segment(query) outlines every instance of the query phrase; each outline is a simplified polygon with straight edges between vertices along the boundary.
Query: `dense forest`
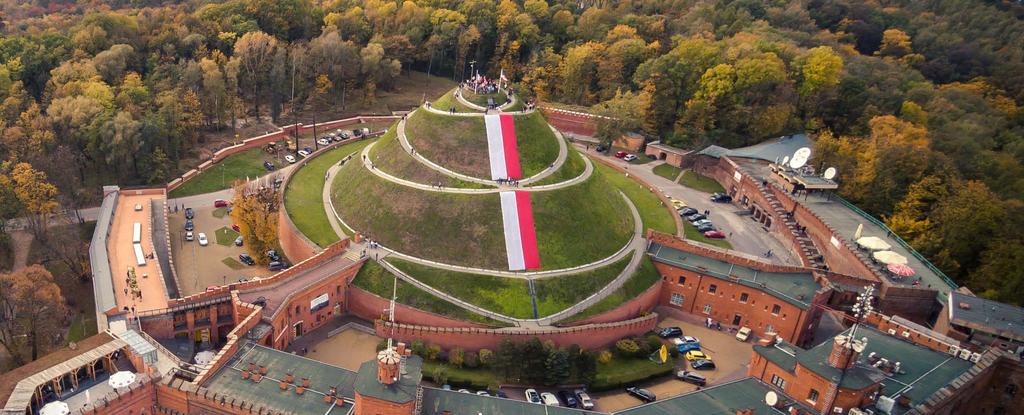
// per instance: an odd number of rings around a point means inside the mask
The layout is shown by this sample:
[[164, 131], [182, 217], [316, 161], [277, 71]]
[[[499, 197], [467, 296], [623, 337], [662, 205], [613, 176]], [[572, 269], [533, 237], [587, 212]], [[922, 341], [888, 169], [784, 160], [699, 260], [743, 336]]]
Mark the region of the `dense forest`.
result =
[[[151, 0], [3, 1], [0, 46], [0, 195], [3, 219], [94, 202], [100, 183], [140, 184], [162, 183], [190, 166], [186, 162], [216, 134], [229, 134], [252, 119], [273, 121], [310, 107], [352, 108], [370, 102], [413, 70], [460, 80], [474, 67], [494, 77], [502, 70], [516, 82], [520, 94], [546, 101], [615, 114], [621, 121], [601, 134], [630, 129], [681, 147], [740, 146], [788, 133], [807, 131], [816, 139], [815, 165], [839, 167], [842, 195], [885, 221], [957, 281], [986, 296], [1020, 305], [1024, 284], [1024, 76], [1024, 8], [1018, 2], [990, 0], [620, 0], [339, 0], [331, 1], [291, 0], [167, 1]], [[54, 203], [39, 203], [39, 186], [55, 187]]]

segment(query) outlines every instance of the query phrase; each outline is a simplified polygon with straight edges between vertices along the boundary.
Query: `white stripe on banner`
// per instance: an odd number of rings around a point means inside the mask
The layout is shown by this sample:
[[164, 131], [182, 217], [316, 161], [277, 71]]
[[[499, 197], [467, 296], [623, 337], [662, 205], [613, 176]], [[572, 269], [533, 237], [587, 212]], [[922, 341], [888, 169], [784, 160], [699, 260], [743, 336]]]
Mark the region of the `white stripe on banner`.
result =
[[500, 115], [484, 115], [486, 131], [491, 175], [492, 180], [504, 179], [508, 176], [506, 171], [503, 136], [501, 130]]
[[508, 192], [500, 192], [500, 198], [506, 248], [509, 267], [510, 271], [520, 271], [526, 268], [523, 249], [517, 204], [516, 192], [510, 191]]

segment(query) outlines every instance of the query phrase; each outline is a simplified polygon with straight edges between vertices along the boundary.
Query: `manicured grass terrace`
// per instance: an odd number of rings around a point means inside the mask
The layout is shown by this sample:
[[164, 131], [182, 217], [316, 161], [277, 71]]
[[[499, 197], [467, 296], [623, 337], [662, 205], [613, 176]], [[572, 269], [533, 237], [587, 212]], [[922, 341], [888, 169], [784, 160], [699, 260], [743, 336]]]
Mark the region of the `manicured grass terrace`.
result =
[[675, 234], [676, 230], [675, 222], [672, 216], [673, 212], [663, 204], [660, 198], [644, 186], [612, 168], [597, 161], [592, 161], [597, 173], [605, 180], [627, 195], [636, 207], [641, 217], [645, 229], [653, 229], [664, 233]]
[[249, 178], [255, 178], [268, 173], [263, 166], [263, 161], [268, 160], [280, 167], [281, 163], [272, 155], [267, 153], [260, 148], [253, 148], [229, 156], [176, 188], [169, 193], [169, 198], [176, 198], [212, 192], [229, 188], [237, 181]]
[[608, 296], [579, 313], [569, 318], [566, 322], [570, 322], [579, 321], [611, 310], [622, 305], [624, 303], [635, 298], [655, 284], [661, 277], [651, 260], [645, 255], [640, 267], [620, 288], [608, 295]]
[[687, 187], [700, 191], [708, 193], [724, 193], [725, 189], [716, 181], [712, 178], [701, 175], [690, 170], [686, 170], [683, 174], [679, 181], [679, 183]]
[[655, 174], [664, 178], [670, 181], [675, 181], [681, 171], [681, 169], [666, 163], [654, 167], [652, 170]]

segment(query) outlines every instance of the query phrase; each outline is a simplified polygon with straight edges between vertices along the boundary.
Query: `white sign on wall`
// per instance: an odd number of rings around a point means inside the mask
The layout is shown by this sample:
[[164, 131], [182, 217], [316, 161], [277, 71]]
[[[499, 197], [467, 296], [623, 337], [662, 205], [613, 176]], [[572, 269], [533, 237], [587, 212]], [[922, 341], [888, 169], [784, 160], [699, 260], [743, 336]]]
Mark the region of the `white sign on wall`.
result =
[[329, 295], [325, 293], [311, 300], [310, 305], [311, 311], [315, 311], [324, 306], [328, 303]]
[[740, 172], [739, 171], [735, 171], [733, 176], [735, 181], [738, 182], [740, 182], [742, 178], [742, 176]]
[[830, 242], [835, 248], [839, 248], [840, 246], [840, 242], [834, 235], [830, 237]]

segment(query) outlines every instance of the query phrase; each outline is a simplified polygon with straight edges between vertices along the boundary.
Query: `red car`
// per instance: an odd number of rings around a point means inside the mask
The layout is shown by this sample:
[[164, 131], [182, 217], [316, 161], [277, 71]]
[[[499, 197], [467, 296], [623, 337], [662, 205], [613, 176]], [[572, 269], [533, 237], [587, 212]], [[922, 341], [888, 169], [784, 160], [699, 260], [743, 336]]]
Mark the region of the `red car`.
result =
[[710, 230], [712, 231], [707, 231], [703, 233], [704, 236], [708, 238], [715, 239], [722, 239], [726, 238], [726, 237], [725, 233], [719, 230]]
[[214, 201], [214, 206], [218, 208], [221, 207], [226, 207], [228, 206], [228, 202], [222, 199], [218, 199]]
[[617, 151], [614, 156], [617, 158], [623, 158], [628, 154], [624, 151]]
[[240, 228], [239, 225], [233, 223], [231, 228], [236, 232], [240, 232]]

